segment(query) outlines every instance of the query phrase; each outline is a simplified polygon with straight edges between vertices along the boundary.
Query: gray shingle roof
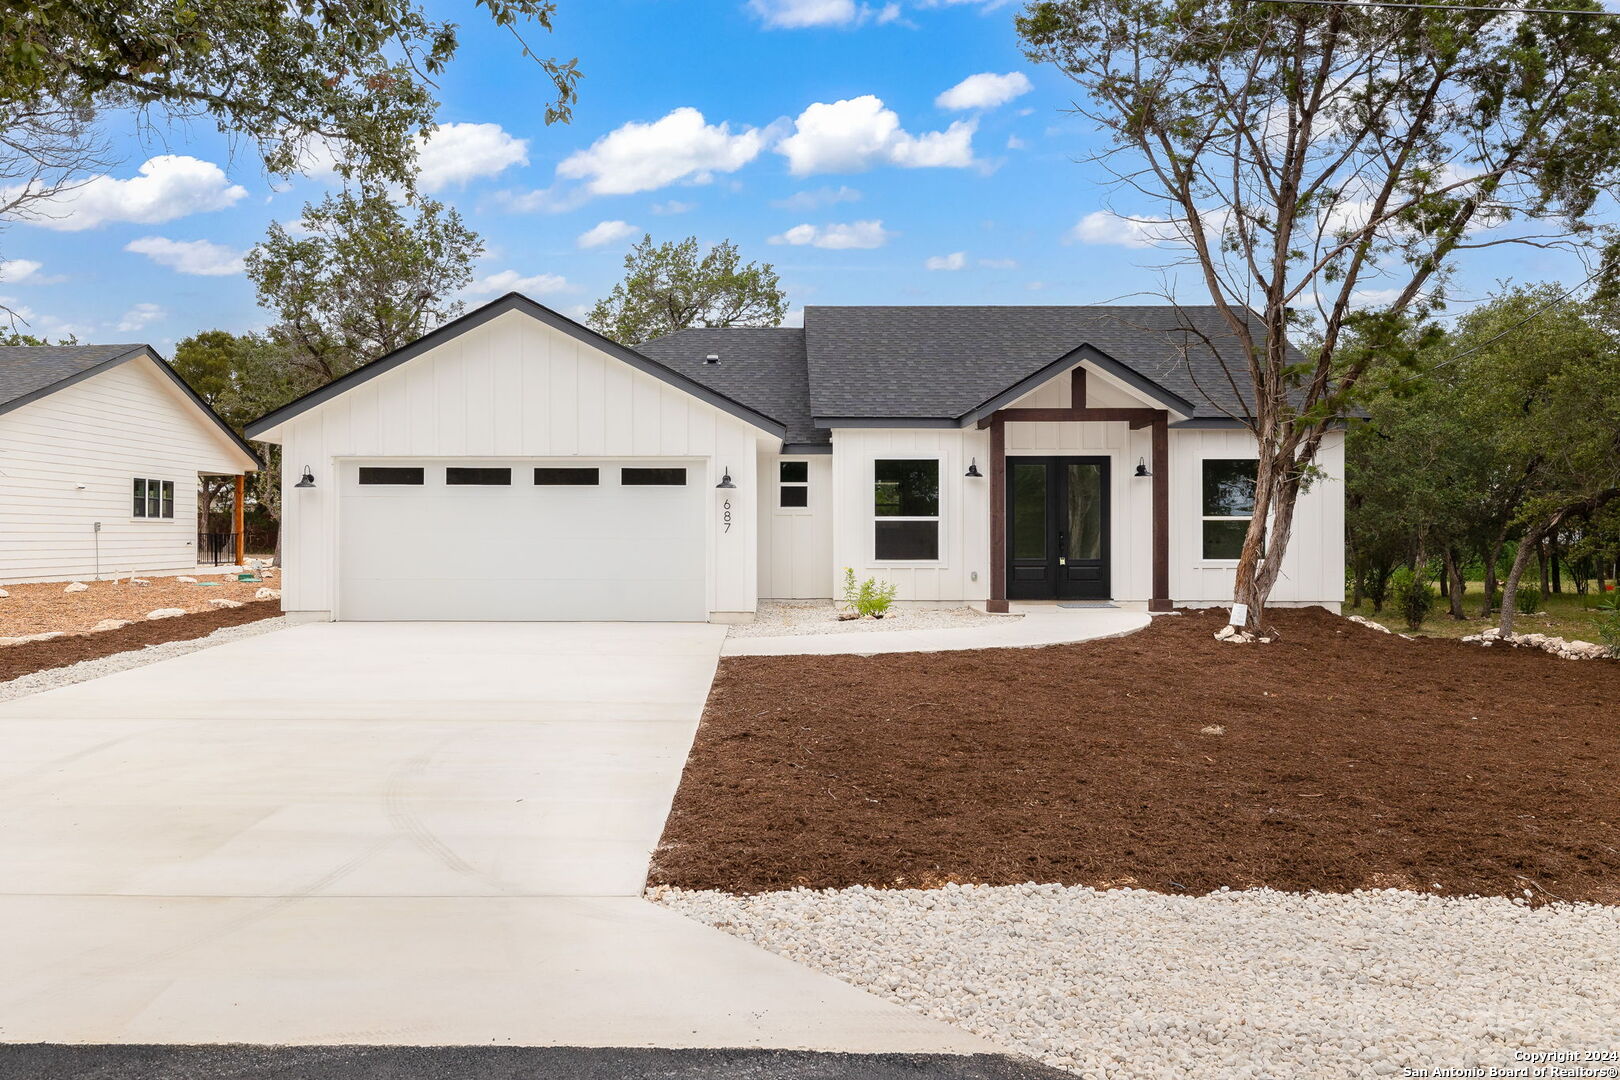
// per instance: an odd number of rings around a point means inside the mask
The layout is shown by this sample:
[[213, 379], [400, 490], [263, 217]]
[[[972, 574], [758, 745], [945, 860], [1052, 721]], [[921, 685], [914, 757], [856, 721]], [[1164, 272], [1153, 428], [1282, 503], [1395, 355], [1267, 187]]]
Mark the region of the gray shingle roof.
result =
[[143, 348], [137, 344], [112, 344], [106, 345], [36, 346], [0, 346], [0, 406], [4, 406], [89, 371], [108, 361]]
[[805, 326], [812, 414], [817, 417], [959, 418], [1083, 345], [1090, 345], [1150, 382], [1193, 404], [1195, 417], [1223, 417], [1248, 411], [1232, 390], [1210, 341], [1245, 384], [1247, 365], [1238, 342], [1215, 307], [1127, 306], [1008, 307], [986, 306], [909, 306], [901, 307], [806, 307]]
[[[689, 328], [637, 346], [637, 351], [787, 426], [784, 443], [823, 445], [830, 442], [830, 431], [815, 428], [811, 416], [803, 330], [792, 328], [754, 328]], [[706, 355], [719, 355], [719, 363], [705, 363]]]

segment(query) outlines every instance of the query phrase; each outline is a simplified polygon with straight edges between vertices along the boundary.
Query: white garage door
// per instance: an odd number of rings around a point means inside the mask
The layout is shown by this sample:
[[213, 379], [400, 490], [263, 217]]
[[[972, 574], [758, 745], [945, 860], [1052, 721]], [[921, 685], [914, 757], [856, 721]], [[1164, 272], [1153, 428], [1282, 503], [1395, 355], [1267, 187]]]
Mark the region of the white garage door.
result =
[[664, 459], [627, 462], [501, 460], [451, 463], [401, 459], [346, 463], [340, 470], [339, 618], [346, 620], [477, 620], [700, 621], [707, 617], [705, 598], [704, 474], [702, 462]]

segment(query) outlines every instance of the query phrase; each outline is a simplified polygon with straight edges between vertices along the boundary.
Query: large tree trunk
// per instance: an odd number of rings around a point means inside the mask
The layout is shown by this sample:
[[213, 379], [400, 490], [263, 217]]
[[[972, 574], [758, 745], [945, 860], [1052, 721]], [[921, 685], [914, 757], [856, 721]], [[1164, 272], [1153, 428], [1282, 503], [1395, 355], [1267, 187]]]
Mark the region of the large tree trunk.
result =
[[1499, 623], [1499, 629], [1502, 637], [1506, 638], [1512, 635], [1516, 606], [1517, 594], [1521, 578], [1529, 563], [1532, 553], [1539, 549], [1540, 531], [1535, 529], [1528, 529], [1519, 544], [1514, 563], [1504, 587]]
[[1543, 596], [1547, 595], [1550, 591], [1548, 572], [1548, 562], [1545, 542], [1541, 542], [1536, 545], [1535, 552], [1538, 564], [1539, 587]]
[[1548, 539], [1548, 547], [1551, 576], [1551, 593], [1556, 594], [1562, 592], [1559, 558], [1558, 533], [1553, 533]]
[[1444, 569], [1451, 618], [1455, 620], [1462, 620], [1466, 618], [1463, 603], [1465, 586], [1459, 566], [1456, 549], [1448, 545], [1444, 550]]
[[1484, 553], [1484, 597], [1479, 618], [1489, 618], [1495, 609], [1496, 597], [1499, 581], [1497, 572], [1502, 550], [1506, 542], [1507, 526], [1498, 535], [1494, 543], [1488, 546]]

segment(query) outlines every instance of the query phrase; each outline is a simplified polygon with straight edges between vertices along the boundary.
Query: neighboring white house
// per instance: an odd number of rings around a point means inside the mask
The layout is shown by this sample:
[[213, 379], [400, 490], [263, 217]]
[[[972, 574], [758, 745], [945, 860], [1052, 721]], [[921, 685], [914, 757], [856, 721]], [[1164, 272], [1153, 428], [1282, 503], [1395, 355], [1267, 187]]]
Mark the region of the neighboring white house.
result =
[[0, 582], [41, 581], [190, 568], [198, 564], [198, 493], [200, 476], [240, 476], [259, 467], [251, 449], [146, 345], [0, 346]]
[[[524, 297], [511, 293], [251, 424], [248, 437], [283, 445], [283, 607], [311, 618], [470, 620], [748, 620], [760, 598], [832, 598], [844, 567], [896, 583], [902, 602], [983, 602], [996, 611], [1017, 600], [1113, 601], [1155, 608], [1228, 602], [1253, 488], [1254, 438], [1242, 424], [1243, 400], [1212, 349], [1231, 349], [1232, 338], [1214, 309], [1154, 307], [807, 307], [804, 328], [686, 330], [629, 350]], [[1317, 459], [1323, 474], [1301, 498], [1274, 603], [1339, 606], [1343, 599], [1343, 438], [1330, 432]]]

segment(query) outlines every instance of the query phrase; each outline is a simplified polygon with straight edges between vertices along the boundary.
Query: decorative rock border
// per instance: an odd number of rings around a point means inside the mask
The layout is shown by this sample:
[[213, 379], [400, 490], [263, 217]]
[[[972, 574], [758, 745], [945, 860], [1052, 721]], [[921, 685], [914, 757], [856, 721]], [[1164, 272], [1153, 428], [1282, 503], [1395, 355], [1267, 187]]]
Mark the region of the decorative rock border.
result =
[[1536, 648], [1565, 659], [1578, 660], [1611, 658], [1613, 654], [1607, 646], [1580, 640], [1569, 641], [1563, 638], [1536, 633], [1503, 635], [1498, 627], [1492, 627], [1479, 634], [1465, 636], [1460, 640], [1489, 647], [1496, 644], [1507, 644], [1511, 646]]

